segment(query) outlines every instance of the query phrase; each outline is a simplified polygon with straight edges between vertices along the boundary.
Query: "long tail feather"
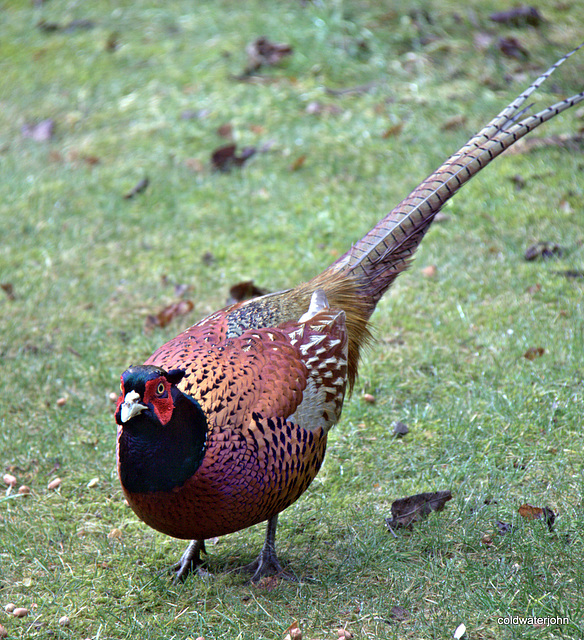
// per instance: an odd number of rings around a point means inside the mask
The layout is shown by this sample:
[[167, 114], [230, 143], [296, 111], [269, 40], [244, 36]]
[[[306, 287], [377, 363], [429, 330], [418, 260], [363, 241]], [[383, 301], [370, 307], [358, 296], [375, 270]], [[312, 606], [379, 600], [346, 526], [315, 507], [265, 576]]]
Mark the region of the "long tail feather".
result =
[[526, 112], [522, 107], [529, 96], [564, 62], [584, 45], [583, 43], [552, 66], [424, 181], [406, 198], [357, 243], [328, 269], [328, 273], [341, 271], [348, 272], [357, 280], [360, 294], [369, 301], [371, 313], [377, 302], [399, 274], [407, 268], [418, 245], [440, 209], [463, 185], [504, 151], [528, 133], [565, 110], [584, 100], [584, 91], [517, 122]]

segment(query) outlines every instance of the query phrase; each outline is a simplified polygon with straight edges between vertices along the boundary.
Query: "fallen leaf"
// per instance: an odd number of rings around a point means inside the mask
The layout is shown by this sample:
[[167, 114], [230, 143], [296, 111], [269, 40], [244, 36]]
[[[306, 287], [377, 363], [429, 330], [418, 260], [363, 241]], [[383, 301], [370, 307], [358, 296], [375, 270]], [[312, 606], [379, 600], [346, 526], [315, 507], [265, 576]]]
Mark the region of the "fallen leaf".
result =
[[13, 287], [12, 283], [6, 282], [0, 284], [0, 287], [4, 292], [9, 300], [14, 301], [16, 298]]
[[409, 612], [405, 608], [398, 605], [391, 606], [391, 608], [389, 613], [390, 617], [394, 619], [399, 621], [403, 621], [408, 620], [410, 616]]
[[400, 421], [395, 421], [393, 424], [393, 435], [397, 437], [402, 437], [407, 434], [409, 430], [408, 426], [404, 423]]
[[512, 529], [512, 524], [503, 522], [501, 521], [497, 521], [496, 523], [499, 535], [505, 535], [511, 531]]
[[36, 142], [45, 142], [50, 140], [54, 136], [55, 124], [54, 120], [49, 118], [34, 124], [26, 123], [22, 126], [21, 131], [23, 137], [32, 139]]
[[291, 165], [290, 167], [290, 171], [296, 171], [303, 167], [305, 163], [306, 159], [306, 155], [302, 155], [298, 156]]
[[523, 61], [529, 58], [529, 52], [525, 49], [517, 38], [510, 36], [500, 38], [497, 44], [498, 48], [503, 55]]
[[400, 122], [386, 129], [381, 135], [382, 139], [387, 139], [387, 138], [399, 135], [403, 129], [405, 123]]
[[532, 361], [544, 355], [545, 349], [541, 347], [531, 347], [523, 354], [525, 359]]
[[530, 286], [526, 289], [527, 294], [533, 295], [541, 291], [541, 285], [538, 283], [535, 284]]
[[188, 314], [194, 307], [193, 301], [187, 300], [181, 300], [165, 307], [155, 315], [148, 315], [145, 322], [145, 330], [150, 331], [155, 328], [163, 328], [169, 324], [174, 318]]
[[244, 75], [252, 73], [258, 70], [263, 66], [272, 66], [278, 64], [283, 58], [292, 54], [292, 47], [287, 44], [272, 42], [265, 37], [259, 37], [247, 46], [246, 51], [248, 58], [248, 64], [244, 72]]
[[139, 181], [134, 187], [123, 196], [124, 199], [130, 199], [134, 197], [138, 194], [142, 192], [148, 187], [149, 183], [149, 177], [145, 177]]
[[243, 281], [234, 285], [230, 289], [230, 296], [229, 303], [235, 302], [239, 302], [264, 295], [268, 292], [256, 286], [252, 280], [249, 281]]
[[518, 510], [519, 514], [524, 518], [528, 520], [543, 520], [547, 525], [550, 532], [552, 532], [556, 516], [552, 509], [548, 507], [541, 508], [526, 503], [520, 506]]
[[256, 153], [256, 149], [252, 147], [243, 148], [239, 157], [235, 154], [237, 146], [236, 144], [231, 144], [214, 150], [211, 156], [211, 161], [213, 168], [222, 171], [228, 171], [234, 166], [241, 166], [251, 157]]
[[525, 260], [530, 261], [540, 258], [544, 259], [548, 259], [552, 257], [561, 257], [563, 250], [559, 245], [551, 242], [541, 241], [530, 246], [526, 251], [524, 256]]
[[408, 526], [423, 519], [433, 511], [441, 511], [444, 507], [446, 502], [452, 499], [451, 491], [447, 490], [446, 491], [428, 492], [406, 497], [393, 502], [391, 507], [392, 519], [386, 519], [386, 523], [389, 529], [395, 529]]
[[530, 6], [519, 6], [506, 11], [497, 12], [490, 15], [489, 18], [491, 21], [516, 27], [539, 26], [543, 21], [543, 17], [540, 13], [537, 8]]

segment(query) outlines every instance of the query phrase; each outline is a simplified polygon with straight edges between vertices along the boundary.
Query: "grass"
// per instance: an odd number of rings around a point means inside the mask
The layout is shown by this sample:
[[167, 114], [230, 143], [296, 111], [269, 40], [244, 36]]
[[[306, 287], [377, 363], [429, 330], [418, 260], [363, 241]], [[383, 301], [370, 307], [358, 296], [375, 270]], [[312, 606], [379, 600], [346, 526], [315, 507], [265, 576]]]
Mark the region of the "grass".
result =
[[[255, 557], [263, 537], [262, 527], [225, 537], [210, 548], [209, 567], [216, 577], [173, 586], [164, 571], [179, 555], [183, 544], [149, 530], [124, 504], [115, 469], [112, 392], [116, 392], [120, 372], [197, 319], [223, 305], [231, 285], [246, 278], [274, 291], [305, 280], [324, 268], [547, 66], [580, 41], [584, 10], [575, 3], [545, 8], [545, 24], [528, 30], [492, 24], [488, 14], [509, 7], [504, 1], [477, 2], [471, 10], [456, 2], [417, 1], [406, 11], [389, 2], [251, 2], [82, 3], [55, 0], [45, 3], [3, 2], [0, 47], [0, 222], [0, 283], [12, 286], [14, 299], [0, 291], [2, 411], [0, 415], [0, 466], [32, 489], [30, 495], [0, 497], [0, 600], [30, 609], [26, 619], [0, 614], [10, 638], [134, 638], [279, 639], [296, 619], [306, 638], [334, 638], [345, 625], [357, 638], [447, 638], [464, 622], [469, 638], [581, 638], [584, 634], [583, 506], [584, 318], [582, 280], [565, 278], [556, 272], [584, 268], [582, 152], [553, 147], [501, 158], [475, 179], [444, 209], [450, 219], [431, 228], [409, 273], [401, 277], [375, 313], [376, 343], [365, 356], [358, 384], [331, 439], [325, 465], [309, 491], [281, 517], [278, 545], [281, 559], [302, 579], [299, 583], [271, 582], [253, 588], [228, 570]], [[444, 511], [392, 537], [383, 524], [396, 497], [448, 488], [454, 495]], [[294, 54], [250, 83], [234, 80], [246, 66], [245, 46], [259, 35], [294, 46]], [[269, 148], [226, 175], [209, 170], [210, 153], [225, 142], [216, 129], [230, 122], [237, 145]], [[144, 332], [145, 316], [175, 300], [174, 284], [189, 284], [194, 311], [164, 329]], [[584, 59], [580, 53], [539, 94], [538, 105], [583, 90]], [[526, 62], [504, 57], [494, 44], [477, 53], [476, 35], [516, 36], [531, 55]], [[525, 502], [550, 507], [559, 515], [551, 534], [543, 522], [522, 520], [516, 509]], [[562, 258], [525, 263], [524, 249], [542, 239], [566, 247]], [[22, 136], [22, 126], [48, 118], [55, 120], [55, 137], [42, 143]], [[540, 135], [579, 131], [583, 112], [574, 110], [545, 126]], [[542, 626], [497, 623], [500, 616], [568, 617], [569, 624]], [[151, 185], [132, 200], [121, 197], [146, 175]], [[401, 441], [390, 436], [395, 419], [407, 423], [411, 432]], [[370, 84], [369, 90], [336, 95], [324, 91]], [[41, 20], [71, 28], [45, 32], [37, 26]], [[497, 521], [514, 524], [510, 534], [497, 535]], [[545, 354], [531, 361], [523, 354], [540, 346]], [[443, 126], [461, 113], [465, 117], [456, 128]], [[46, 487], [56, 475], [63, 480], [57, 491]], [[422, 275], [429, 264], [437, 267], [435, 278]], [[526, 183], [519, 191], [511, 178], [518, 174]], [[397, 619], [395, 606], [407, 610], [407, 620]], [[364, 391], [376, 397], [373, 406], [362, 399]]]

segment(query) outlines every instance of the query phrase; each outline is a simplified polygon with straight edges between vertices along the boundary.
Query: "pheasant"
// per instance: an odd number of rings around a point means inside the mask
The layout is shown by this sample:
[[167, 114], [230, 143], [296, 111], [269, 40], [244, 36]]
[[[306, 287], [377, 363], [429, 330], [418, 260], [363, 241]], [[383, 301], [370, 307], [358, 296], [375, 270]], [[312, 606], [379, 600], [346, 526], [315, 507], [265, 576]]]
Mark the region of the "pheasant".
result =
[[256, 561], [246, 567], [255, 582], [264, 576], [283, 572], [274, 547], [278, 515], [300, 497], [315, 477], [324, 459], [328, 431], [339, 420], [346, 390], [352, 390], [357, 375], [360, 351], [371, 338], [368, 322], [377, 303], [398, 275], [408, 267], [416, 249], [440, 208], [460, 187], [520, 138], [561, 112], [584, 100], [584, 91], [525, 118], [524, 102], [576, 49], [558, 61], [445, 162], [346, 253], [315, 278], [292, 289], [233, 304], [205, 318], [156, 350], [144, 364], [128, 368], [121, 376], [121, 391], [114, 416], [118, 425], [117, 458], [119, 477], [128, 503], [140, 519], [158, 531], [177, 538], [192, 540], [175, 568], [175, 580], [181, 580], [193, 569], [201, 570], [205, 539], [225, 535], [267, 520], [266, 540]]

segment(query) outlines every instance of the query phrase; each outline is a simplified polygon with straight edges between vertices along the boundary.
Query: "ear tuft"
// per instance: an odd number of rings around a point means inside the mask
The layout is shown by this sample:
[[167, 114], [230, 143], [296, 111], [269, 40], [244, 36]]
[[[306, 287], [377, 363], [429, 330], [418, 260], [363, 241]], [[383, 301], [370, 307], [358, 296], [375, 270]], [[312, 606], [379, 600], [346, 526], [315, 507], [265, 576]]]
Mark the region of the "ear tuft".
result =
[[172, 384], [178, 384], [184, 377], [186, 372], [180, 369], [173, 369], [165, 373], [166, 379]]

